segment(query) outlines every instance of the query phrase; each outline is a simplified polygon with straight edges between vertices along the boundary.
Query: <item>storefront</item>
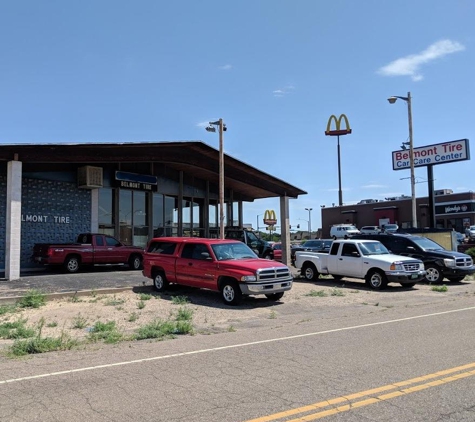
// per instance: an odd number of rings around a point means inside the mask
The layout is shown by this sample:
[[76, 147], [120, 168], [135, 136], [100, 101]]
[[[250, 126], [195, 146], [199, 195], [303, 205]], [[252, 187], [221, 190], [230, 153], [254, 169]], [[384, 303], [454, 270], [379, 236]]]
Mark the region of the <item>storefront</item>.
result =
[[[161, 143], [108, 144], [0, 145], [0, 208], [7, 211], [0, 220], [0, 263], [0, 272], [5, 272], [7, 278], [13, 278], [19, 274], [20, 269], [35, 268], [31, 254], [34, 243], [72, 243], [78, 234], [84, 232], [98, 232], [111, 234], [126, 244], [144, 246], [153, 236], [191, 236], [218, 237], [218, 176], [219, 172], [218, 151], [201, 142], [165, 142]], [[306, 192], [229, 156], [225, 156], [225, 225], [243, 225], [243, 204], [260, 198], [281, 197], [281, 218], [288, 222], [288, 198], [296, 198]]]

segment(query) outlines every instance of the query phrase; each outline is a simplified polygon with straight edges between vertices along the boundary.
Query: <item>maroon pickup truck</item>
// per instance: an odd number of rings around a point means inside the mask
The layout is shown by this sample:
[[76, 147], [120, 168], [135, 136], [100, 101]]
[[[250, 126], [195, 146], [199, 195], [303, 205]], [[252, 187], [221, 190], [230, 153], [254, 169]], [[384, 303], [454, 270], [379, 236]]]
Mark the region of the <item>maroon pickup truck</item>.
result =
[[244, 243], [237, 240], [223, 240], [219, 239], [163, 237], [153, 239], [149, 242], [144, 256], [143, 275], [153, 280], [154, 287], [158, 291], [164, 291], [171, 283], [207, 289], [220, 292], [222, 300], [229, 305], [237, 305], [243, 296], [254, 295], [265, 295], [268, 300], [275, 301], [279, 300], [283, 297], [284, 293], [292, 288], [293, 277], [289, 268], [284, 264], [266, 259], [258, 258], [255, 252]]
[[142, 266], [144, 249], [140, 247], [130, 246], [126, 246], [113, 237], [103, 234], [83, 233], [78, 235], [76, 243], [62, 244], [56, 244], [38, 243], [34, 245], [33, 252], [33, 260], [37, 263], [48, 265], [61, 265], [68, 273], [77, 273], [82, 266], [91, 265], [120, 265], [127, 264], [132, 270], [139, 270]]

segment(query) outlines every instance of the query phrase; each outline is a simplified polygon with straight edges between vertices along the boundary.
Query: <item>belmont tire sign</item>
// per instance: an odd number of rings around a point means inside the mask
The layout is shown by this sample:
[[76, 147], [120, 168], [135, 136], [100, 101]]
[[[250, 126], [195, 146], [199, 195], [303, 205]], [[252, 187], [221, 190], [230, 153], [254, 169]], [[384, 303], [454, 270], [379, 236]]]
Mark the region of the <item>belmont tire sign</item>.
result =
[[[470, 160], [469, 147], [469, 139], [462, 139], [453, 141], [421, 147], [414, 148], [414, 167], [420, 167], [455, 162], [459, 161]], [[398, 151], [393, 151], [392, 154], [393, 170], [410, 169], [410, 150], [400, 150]]]

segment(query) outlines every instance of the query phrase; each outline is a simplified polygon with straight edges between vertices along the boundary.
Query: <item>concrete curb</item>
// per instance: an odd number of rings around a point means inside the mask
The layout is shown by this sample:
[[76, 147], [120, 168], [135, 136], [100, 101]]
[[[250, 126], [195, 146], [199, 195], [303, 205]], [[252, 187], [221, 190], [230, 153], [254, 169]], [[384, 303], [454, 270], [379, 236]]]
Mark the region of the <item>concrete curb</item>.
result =
[[[99, 295], [119, 293], [125, 291], [129, 291], [136, 287], [145, 287], [143, 286], [131, 286], [129, 287], [108, 288], [102, 289], [93, 289], [76, 291], [55, 293], [46, 293], [44, 296], [47, 301], [64, 298], [77, 296], [91, 296], [94, 291], [95, 296]], [[20, 296], [0, 297], [0, 304], [15, 304], [25, 296], [20, 294]]]

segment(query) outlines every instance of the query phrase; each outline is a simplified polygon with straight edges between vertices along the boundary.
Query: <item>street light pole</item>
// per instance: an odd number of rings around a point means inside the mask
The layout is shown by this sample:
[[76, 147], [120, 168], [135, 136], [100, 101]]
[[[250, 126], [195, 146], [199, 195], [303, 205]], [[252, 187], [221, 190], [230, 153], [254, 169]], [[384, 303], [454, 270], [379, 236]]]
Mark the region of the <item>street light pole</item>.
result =
[[305, 210], [307, 210], [309, 214], [308, 227], [309, 235], [309, 239], [311, 239], [311, 211], [314, 209], [312, 208], [305, 208]]
[[227, 130], [226, 126], [223, 122], [222, 117], [217, 121], [213, 122], [209, 122], [209, 126], [205, 129], [210, 132], [214, 132], [216, 131], [214, 126], [218, 126], [219, 132], [219, 225], [220, 229], [219, 238], [224, 239], [225, 238], [224, 225], [224, 163], [223, 132]]
[[388, 98], [389, 104], [394, 104], [398, 98], [403, 100], [407, 103], [408, 111], [409, 138], [409, 145], [410, 177], [411, 187], [412, 225], [413, 228], [417, 228], [417, 213], [416, 198], [415, 187], [414, 152], [413, 139], [412, 116], [412, 107], [411, 94], [412, 93], [408, 92], [407, 97], [397, 96], [393, 96]]

